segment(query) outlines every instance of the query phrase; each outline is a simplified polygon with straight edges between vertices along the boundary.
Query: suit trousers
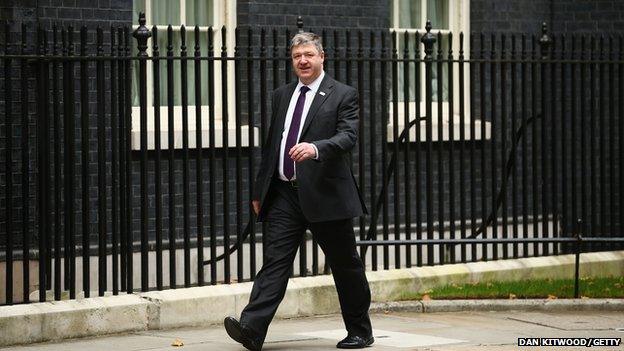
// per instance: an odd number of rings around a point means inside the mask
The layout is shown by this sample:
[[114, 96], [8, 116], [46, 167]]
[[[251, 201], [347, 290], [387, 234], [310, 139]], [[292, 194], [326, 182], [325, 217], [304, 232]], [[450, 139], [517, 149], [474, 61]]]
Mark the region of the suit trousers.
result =
[[249, 303], [244, 309], [241, 315], [241, 325], [255, 333], [260, 343], [264, 340], [269, 325], [278, 307], [284, 296], [293, 267], [293, 262], [306, 230], [310, 229], [324, 253], [332, 272], [338, 295], [343, 319], [348, 333], [364, 337], [372, 335], [372, 328], [368, 312], [371, 299], [369, 286], [365, 273], [365, 268], [356, 250], [352, 219], [310, 223], [305, 218], [300, 207], [296, 189], [287, 182], [273, 179], [266, 203], [266, 229], [263, 242], [265, 246], [264, 263], [254, 282]]

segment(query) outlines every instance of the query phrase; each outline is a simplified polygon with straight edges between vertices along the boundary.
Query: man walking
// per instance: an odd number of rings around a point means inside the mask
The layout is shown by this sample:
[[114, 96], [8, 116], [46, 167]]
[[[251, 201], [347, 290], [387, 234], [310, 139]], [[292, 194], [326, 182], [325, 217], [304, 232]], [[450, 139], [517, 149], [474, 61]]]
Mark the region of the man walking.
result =
[[259, 220], [267, 223], [263, 244], [266, 248], [265, 261], [254, 282], [249, 303], [243, 311], [239, 323], [235, 318], [227, 317], [223, 323], [229, 336], [250, 350], [261, 350], [270, 323], [284, 295], [296, 253], [306, 230], [310, 229], [323, 251], [332, 271], [339, 298], [343, 318], [348, 336], [337, 344], [337, 348], [363, 348], [374, 343], [369, 315], [370, 293], [364, 266], [356, 250], [352, 219], [365, 213], [366, 209], [350, 167], [350, 152], [356, 143], [358, 127], [358, 104], [356, 90], [329, 77], [323, 70], [324, 54], [320, 37], [312, 33], [298, 33], [291, 39], [291, 59], [298, 81], [281, 87], [274, 91], [272, 98], [272, 116], [270, 129], [263, 153], [252, 202], [253, 209]]

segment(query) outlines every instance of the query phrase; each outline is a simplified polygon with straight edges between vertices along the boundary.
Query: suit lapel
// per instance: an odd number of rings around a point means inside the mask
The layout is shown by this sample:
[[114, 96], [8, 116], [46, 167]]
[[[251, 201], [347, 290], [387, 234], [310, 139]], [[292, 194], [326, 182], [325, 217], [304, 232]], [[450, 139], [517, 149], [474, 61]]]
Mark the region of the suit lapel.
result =
[[326, 100], [332, 93], [334, 84], [334, 80], [326, 74], [322, 82], [321, 83], [308, 112], [300, 136], [300, 138], [304, 136], [312, 121], [316, 115], [319, 109]]

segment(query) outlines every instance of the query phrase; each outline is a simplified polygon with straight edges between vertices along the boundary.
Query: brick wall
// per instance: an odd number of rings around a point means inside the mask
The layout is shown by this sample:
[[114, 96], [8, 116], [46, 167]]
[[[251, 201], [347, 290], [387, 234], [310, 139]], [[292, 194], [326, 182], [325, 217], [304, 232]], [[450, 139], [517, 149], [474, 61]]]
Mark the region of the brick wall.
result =
[[540, 27], [542, 22], [552, 22], [549, 0], [520, 1], [508, 0], [470, 0], [470, 30], [473, 32], [508, 32], [531, 33], [536, 32]]
[[543, 0], [525, 1], [503, 0], [470, 0], [471, 31], [531, 33], [538, 31], [542, 22], [547, 22], [554, 33], [624, 33], [624, 2], [616, 0]]
[[7, 5], [2, 5], [13, 10], [10, 19], [17, 21], [34, 22], [45, 26], [49, 26], [53, 23], [58, 23], [64, 25], [72, 24], [75, 26], [84, 24], [90, 27], [109, 27], [112, 25], [121, 25], [130, 24], [132, 17], [132, 0], [29, 0], [21, 1], [16, 0], [12, 1], [6, 1]]
[[389, 24], [388, 5], [387, 1], [365, 0], [361, 1], [353, 0], [331, 1], [313, 0], [294, 4], [288, 1], [272, 0], [238, 0], [237, 19], [239, 25], [263, 26], [276, 27], [292, 26], [296, 21], [297, 16], [302, 16], [305, 21], [304, 25], [306, 29], [310, 27], [315, 28], [387, 28]]
[[554, 30], [559, 33], [576, 33], [580, 32], [605, 33], [624, 33], [624, 2], [616, 0], [559, 0], [552, 1], [553, 21]]

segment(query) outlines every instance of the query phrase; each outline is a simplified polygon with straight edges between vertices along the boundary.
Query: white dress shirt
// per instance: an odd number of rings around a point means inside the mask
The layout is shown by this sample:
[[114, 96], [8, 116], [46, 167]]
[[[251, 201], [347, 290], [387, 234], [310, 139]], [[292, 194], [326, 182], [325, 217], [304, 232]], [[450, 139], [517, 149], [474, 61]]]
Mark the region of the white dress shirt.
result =
[[[280, 146], [279, 159], [278, 168], [279, 166], [279, 177], [281, 180], [288, 181], [288, 179], [284, 176], [284, 172], [283, 168], [286, 142], [293, 116], [296, 104], [300, 94], [301, 87], [305, 85], [299, 79], [299, 81], [291, 97], [284, 124], [282, 134]], [[325, 75], [324, 71], [321, 71], [321, 73], [317, 79], [307, 86], [310, 90], [306, 94], [305, 104], [304, 105], [297, 138], [297, 143], [300, 137], [302, 129], [305, 123], [306, 118], [311, 105], [317, 93], [321, 83]], [[316, 156], [313, 158], [319, 158], [318, 150], [314, 144], [312, 144], [315, 150]], [[296, 179], [296, 162], [294, 168], [295, 172], [292, 180]]]

